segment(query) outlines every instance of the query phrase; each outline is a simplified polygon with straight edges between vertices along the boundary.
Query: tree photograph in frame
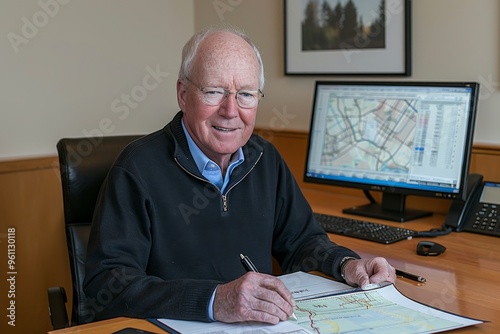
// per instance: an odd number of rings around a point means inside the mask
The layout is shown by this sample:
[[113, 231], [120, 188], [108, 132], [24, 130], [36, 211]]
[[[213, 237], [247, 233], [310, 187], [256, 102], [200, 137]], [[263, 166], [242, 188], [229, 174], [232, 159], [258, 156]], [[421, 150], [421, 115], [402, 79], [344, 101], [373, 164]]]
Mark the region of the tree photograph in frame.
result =
[[382, 75], [407, 76], [411, 75], [411, 0], [285, 0], [285, 75]]

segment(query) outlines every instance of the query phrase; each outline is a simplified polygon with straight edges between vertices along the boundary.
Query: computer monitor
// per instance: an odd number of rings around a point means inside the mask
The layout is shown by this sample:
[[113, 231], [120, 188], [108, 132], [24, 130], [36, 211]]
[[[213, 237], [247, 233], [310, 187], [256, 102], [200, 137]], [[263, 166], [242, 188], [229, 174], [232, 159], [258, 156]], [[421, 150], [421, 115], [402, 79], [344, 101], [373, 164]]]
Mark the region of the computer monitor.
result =
[[316, 81], [304, 181], [325, 184], [363, 189], [370, 199], [370, 191], [382, 191], [382, 202], [344, 209], [342, 212], [402, 222], [433, 214], [428, 211], [407, 209], [405, 203], [406, 195], [414, 195], [450, 199], [464, 199], [471, 153], [479, 88], [479, 84], [471, 82], [400, 82]]

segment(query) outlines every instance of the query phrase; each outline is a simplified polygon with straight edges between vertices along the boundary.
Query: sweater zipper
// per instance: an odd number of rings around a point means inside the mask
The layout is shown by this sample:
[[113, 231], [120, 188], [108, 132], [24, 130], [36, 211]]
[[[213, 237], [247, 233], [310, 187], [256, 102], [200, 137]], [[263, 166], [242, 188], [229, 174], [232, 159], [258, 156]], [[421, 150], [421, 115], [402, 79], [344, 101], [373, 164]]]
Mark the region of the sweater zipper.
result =
[[[218, 191], [221, 195], [222, 201], [222, 206], [223, 212], [227, 212], [228, 211], [228, 207], [227, 194], [237, 185], [253, 170], [260, 159], [263, 153], [261, 151], [259, 156], [254, 164], [249, 170], [238, 182], [234, 184], [227, 190], [226, 194], [222, 194], [220, 190]], [[187, 173], [195, 178], [204, 182], [212, 184], [213, 183], [211, 183], [205, 179], [201, 178], [194, 174], [189, 171], [181, 165], [175, 156], [174, 158], [175, 160], [178, 165]], [[218, 189], [218, 186], [214, 188]]]
[[227, 212], [228, 210], [228, 206], [227, 199], [226, 195], [222, 194], [221, 195], [223, 203], [223, 212]]
[[228, 211], [227, 194], [237, 185], [253, 170], [260, 159], [263, 153], [261, 151], [259, 156], [253, 165], [243, 177], [237, 182], [230, 187], [227, 191], [225, 195], [223, 194], [222, 193], [223, 205], [223, 211], [226, 212]]

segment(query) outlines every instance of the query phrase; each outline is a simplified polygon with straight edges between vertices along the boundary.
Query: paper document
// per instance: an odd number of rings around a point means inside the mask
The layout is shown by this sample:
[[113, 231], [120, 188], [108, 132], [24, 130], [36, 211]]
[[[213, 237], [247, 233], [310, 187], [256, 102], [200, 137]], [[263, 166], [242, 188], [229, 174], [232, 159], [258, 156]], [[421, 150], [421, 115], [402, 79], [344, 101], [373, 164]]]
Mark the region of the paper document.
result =
[[166, 330], [171, 332], [172, 328], [176, 333], [203, 334], [258, 334], [277, 333], [310, 334], [311, 332], [291, 321], [280, 322], [276, 325], [268, 325], [260, 323], [244, 323], [230, 324], [218, 322], [205, 323], [201, 322], [187, 321], [164, 319], [157, 319], [157, 321], [167, 326]]
[[280, 276], [280, 278], [292, 293], [296, 301], [296, 307], [294, 312], [299, 321], [290, 320], [274, 325], [268, 325], [260, 323], [243, 323], [229, 324], [217, 322], [208, 323], [163, 319], [155, 319], [153, 322], [165, 329], [179, 333], [202, 334], [244, 334], [287, 333], [298, 334], [313, 333], [317, 334], [338, 333], [362, 333], [366, 332], [375, 333], [435, 333], [482, 323], [482, 321], [467, 318], [452, 314], [415, 302], [401, 294], [392, 283], [369, 291], [363, 291], [335, 281], [315, 275], [301, 272]]
[[294, 273], [283, 275], [278, 277], [282, 281], [292, 294], [293, 298], [297, 301], [298, 300], [309, 299], [320, 296], [324, 296], [357, 290], [356, 289], [346, 284], [320, 276], [299, 271]]
[[379, 333], [383, 334], [396, 333], [435, 333], [483, 323], [481, 321], [450, 314], [413, 301], [400, 293], [392, 284], [369, 291], [359, 291], [326, 297], [297, 301], [295, 313], [298, 319], [298, 324], [308, 329], [313, 333]]

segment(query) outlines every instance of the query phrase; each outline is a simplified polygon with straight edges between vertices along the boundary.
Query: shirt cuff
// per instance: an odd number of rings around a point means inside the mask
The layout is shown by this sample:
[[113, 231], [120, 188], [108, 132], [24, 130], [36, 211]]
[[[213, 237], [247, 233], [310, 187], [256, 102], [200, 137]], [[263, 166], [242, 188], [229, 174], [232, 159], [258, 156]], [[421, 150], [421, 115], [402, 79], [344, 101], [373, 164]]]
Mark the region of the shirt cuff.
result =
[[213, 292], [209, 301], [208, 312], [208, 316], [211, 321], [215, 321], [214, 315], [213, 312], [213, 307], [215, 296], [217, 289], [217, 287], [216, 287]]

